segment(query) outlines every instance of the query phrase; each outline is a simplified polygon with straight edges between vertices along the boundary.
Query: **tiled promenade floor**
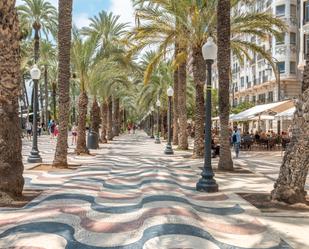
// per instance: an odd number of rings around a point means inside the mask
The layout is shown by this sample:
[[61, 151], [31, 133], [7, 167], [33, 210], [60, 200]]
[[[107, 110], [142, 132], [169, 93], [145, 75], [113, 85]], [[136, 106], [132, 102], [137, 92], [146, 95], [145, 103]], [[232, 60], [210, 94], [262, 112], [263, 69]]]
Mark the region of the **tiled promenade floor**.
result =
[[[236, 195], [229, 192], [221, 192], [214, 194], [195, 192], [195, 185], [199, 177], [200, 170], [196, 167], [191, 167], [189, 160], [178, 156], [163, 156], [159, 146], [140, 132], [138, 135], [128, 135], [120, 137], [110, 144], [101, 146], [102, 148], [94, 152], [96, 155], [92, 157], [69, 156], [71, 163], [81, 163], [77, 170], [73, 171], [47, 172], [26, 170], [24, 175], [26, 182], [25, 189], [44, 189], [43, 194], [21, 209], [0, 208], [0, 248], [21, 249], [56, 249], [60, 248], [83, 249], [109, 248], [118, 249], [196, 249], [285, 248], [291, 248], [288, 244], [259, 220], [246, 210], [246, 203]], [[40, 144], [42, 157], [51, 160], [53, 151], [48, 141]], [[26, 155], [30, 148], [30, 143], [25, 143], [24, 154]]]

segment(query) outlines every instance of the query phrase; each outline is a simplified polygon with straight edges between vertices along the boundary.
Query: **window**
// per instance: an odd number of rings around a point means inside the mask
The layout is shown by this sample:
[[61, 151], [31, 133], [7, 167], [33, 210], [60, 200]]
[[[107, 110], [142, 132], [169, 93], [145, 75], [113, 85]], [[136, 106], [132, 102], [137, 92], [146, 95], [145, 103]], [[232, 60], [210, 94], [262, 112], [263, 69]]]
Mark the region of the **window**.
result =
[[307, 34], [305, 37], [305, 44], [306, 42], [305, 47], [305, 53], [306, 55], [309, 51], [309, 37]]
[[255, 103], [256, 103], [256, 96], [252, 96], [252, 102]]
[[296, 63], [291, 61], [290, 64], [290, 74], [296, 74]]
[[292, 32], [290, 34], [290, 44], [292, 45], [296, 45], [296, 33]]
[[285, 73], [285, 62], [278, 62], [277, 65], [279, 69], [279, 73]]
[[309, 2], [308, 1], [304, 3], [305, 18], [305, 21], [308, 22], [309, 22]]
[[296, 17], [297, 15], [297, 10], [296, 5], [292, 4], [290, 6], [290, 13], [291, 17]]
[[285, 5], [279, 5], [277, 6], [276, 7], [276, 15], [279, 16], [284, 16], [285, 14]]
[[263, 94], [259, 94], [258, 97], [258, 102], [261, 103], [265, 103], [266, 98], [265, 93]]
[[268, 93], [268, 100], [269, 102], [273, 102], [273, 91], [269, 92]]
[[244, 77], [241, 77], [241, 87], [244, 87]]
[[285, 33], [283, 33], [278, 37], [276, 39], [276, 45], [280, 45], [285, 44]]
[[245, 102], [249, 102], [249, 95], [246, 95], [245, 98]]

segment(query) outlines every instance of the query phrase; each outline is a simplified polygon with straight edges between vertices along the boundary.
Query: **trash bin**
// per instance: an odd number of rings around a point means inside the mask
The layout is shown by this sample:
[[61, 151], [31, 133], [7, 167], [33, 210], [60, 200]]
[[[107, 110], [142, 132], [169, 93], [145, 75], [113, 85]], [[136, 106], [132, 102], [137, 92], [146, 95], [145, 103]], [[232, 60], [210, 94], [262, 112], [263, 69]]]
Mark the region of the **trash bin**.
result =
[[87, 148], [90, 149], [98, 149], [98, 134], [92, 130], [90, 130], [88, 134], [87, 141]]

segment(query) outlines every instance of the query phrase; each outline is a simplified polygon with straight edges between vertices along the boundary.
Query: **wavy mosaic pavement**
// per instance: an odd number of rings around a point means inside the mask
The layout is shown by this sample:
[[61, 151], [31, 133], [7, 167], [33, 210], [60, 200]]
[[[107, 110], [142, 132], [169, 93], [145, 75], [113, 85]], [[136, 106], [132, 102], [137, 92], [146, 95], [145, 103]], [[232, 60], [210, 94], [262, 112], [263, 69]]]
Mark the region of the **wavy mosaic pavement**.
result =
[[[26, 188], [45, 190], [40, 196], [21, 209], [2, 208], [0, 214], [0, 248], [47, 249], [65, 248], [70, 249], [185, 249], [193, 248], [206, 249], [232, 249], [255, 248], [276, 249], [283, 248], [290, 249], [291, 247], [270, 230], [256, 218], [249, 215], [243, 207], [241, 199], [236, 199], [235, 196], [223, 193], [210, 194], [195, 192], [195, 184], [199, 177], [199, 172], [195, 172], [186, 162], [174, 157], [164, 157], [157, 153], [148, 154], [153, 146], [153, 141], [148, 139], [142, 134], [122, 137], [97, 152], [96, 156], [87, 159], [72, 156], [71, 161], [83, 164], [76, 171], [46, 172], [31, 170], [25, 171]], [[47, 153], [52, 151], [46, 143], [45, 148]]]

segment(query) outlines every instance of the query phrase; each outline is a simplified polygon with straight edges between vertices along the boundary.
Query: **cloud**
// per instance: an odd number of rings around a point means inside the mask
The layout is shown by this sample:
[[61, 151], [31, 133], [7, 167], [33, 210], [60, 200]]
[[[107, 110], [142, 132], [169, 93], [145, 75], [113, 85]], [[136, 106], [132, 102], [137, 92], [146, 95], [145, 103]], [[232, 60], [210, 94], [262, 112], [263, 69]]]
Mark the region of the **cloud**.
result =
[[75, 25], [79, 28], [81, 28], [89, 25], [90, 22], [88, 13], [78, 13], [78, 15], [73, 17], [73, 21]]
[[109, 11], [113, 12], [115, 15], [119, 15], [120, 17], [120, 22], [127, 23], [129, 23], [130, 26], [134, 26], [135, 21], [134, 14], [134, 9], [131, 0], [112, 0], [110, 1], [111, 5]]

